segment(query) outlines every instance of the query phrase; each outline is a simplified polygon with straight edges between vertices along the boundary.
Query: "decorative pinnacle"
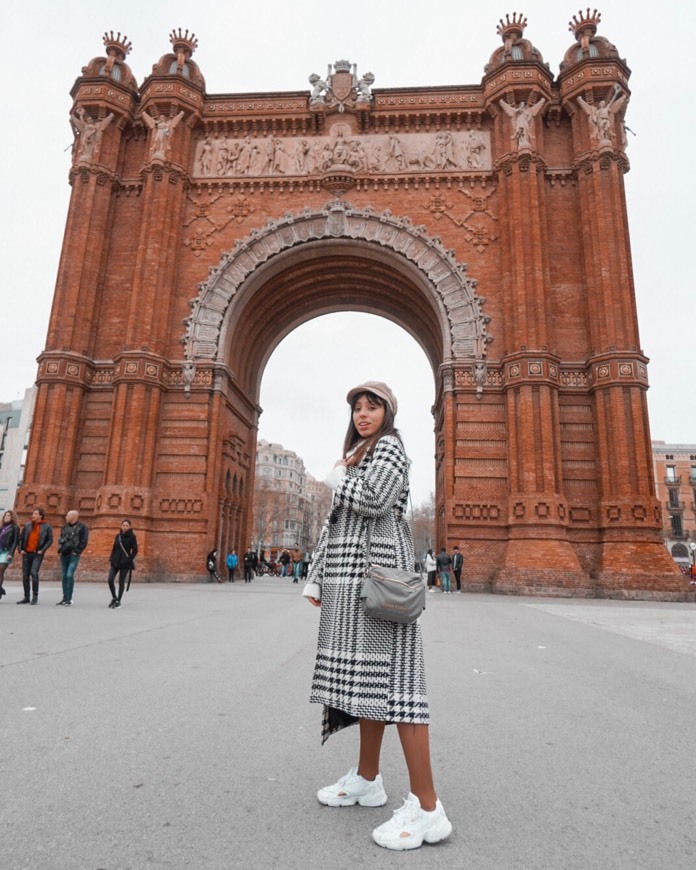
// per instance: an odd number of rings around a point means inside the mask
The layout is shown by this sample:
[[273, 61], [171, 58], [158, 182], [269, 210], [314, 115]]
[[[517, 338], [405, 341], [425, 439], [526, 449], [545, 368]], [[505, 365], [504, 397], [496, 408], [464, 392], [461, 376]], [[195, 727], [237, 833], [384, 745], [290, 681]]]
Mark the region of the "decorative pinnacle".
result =
[[119, 31], [115, 37], [112, 30], [104, 33], [103, 40], [106, 50], [108, 59], [107, 66], [110, 70], [115, 60], [123, 61], [132, 49], [132, 44], [124, 33], [123, 38]]
[[589, 6], [584, 14], [580, 9], [577, 16], [573, 15], [573, 19], [569, 24], [569, 30], [573, 32], [577, 41], [581, 43], [584, 33], [587, 38], [595, 35], [597, 31], [597, 26], [601, 19], [601, 13], [595, 9], [591, 15]]
[[512, 21], [510, 15], [506, 13], [505, 21], [501, 18], [496, 30], [505, 43], [514, 39], [520, 39], [527, 25], [527, 18], [521, 13], [512, 13]]
[[177, 30], [173, 29], [170, 35], [170, 41], [177, 55], [185, 55], [186, 60], [190, 57], [198, 46], [198, 41], [193, 31], [190, 35], [187, 28], [184, 34], [180, 28]]

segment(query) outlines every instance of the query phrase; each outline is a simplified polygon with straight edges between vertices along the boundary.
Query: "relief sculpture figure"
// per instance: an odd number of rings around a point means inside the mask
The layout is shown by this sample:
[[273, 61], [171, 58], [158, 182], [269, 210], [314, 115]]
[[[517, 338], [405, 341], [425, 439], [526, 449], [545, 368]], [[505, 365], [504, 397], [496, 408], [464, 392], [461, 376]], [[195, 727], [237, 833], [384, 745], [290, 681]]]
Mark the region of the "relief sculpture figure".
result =
[[515, 107], [502, 99], [498, 101], [501, 107], [511, 120], [513, 131], [511, 138], [516, 144], [518, 149], [531, 148], [533, 140], [533, 123], [534, 119], [546, 102], [545, 98], [541, 98], [538, 102], [532, 105], [521, 102]]
[[454, 157], [452, 132], [448, 131], [441, 131], [436, 134], [434, 157], [434, 164], [435, 168], [440, 170], [455, 169], [458, 167]]
[[479, 131], [474, 130], [470, 130], [467, 136], [465, 144], [466, 152], [466, 158], [467, 168], [474, 169], [480, 169], [484, 167], [483, 153], [485, 150], [485, 140]]
[[302, 139], [296, 148], [294, 157], [296, 166], [297, 173], [300, 175], [308, 175], [312, 168], [311, 147], [306, 139]]
[[213, 145], [210, 137], [207, 137], [204, 142], [199, 159], [199, 167], [201, 175], [210, 175], [212, 170], [213, 156]]

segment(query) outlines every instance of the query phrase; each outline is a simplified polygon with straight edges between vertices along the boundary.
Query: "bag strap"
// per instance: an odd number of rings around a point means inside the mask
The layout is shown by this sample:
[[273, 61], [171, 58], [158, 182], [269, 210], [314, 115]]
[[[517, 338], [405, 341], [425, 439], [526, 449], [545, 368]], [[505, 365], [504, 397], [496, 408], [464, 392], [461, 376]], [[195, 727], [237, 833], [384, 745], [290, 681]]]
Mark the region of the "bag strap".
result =
[[130, 559], [130, 554], [128, 553], [123, 545], [122, 540], [121, 533], [119, 533], [119, 544], [122, 551], [125, 555], [127, 559]]

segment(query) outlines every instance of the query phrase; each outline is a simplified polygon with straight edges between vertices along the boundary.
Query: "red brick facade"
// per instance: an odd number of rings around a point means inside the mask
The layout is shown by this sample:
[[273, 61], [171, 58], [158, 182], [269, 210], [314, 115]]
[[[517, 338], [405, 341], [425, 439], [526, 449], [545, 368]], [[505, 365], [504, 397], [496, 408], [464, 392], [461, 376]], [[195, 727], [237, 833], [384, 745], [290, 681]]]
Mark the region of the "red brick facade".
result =
[[629, 70], [591, 18], [581, 20], [556, 80], [515, 17], [499, 28], [504, 44], [495, 51], [478, 86], [378, 90], [348, 62], [337, 62], [326, 82], [313, 75], [311, 92], [210, 96], [192, 55], [196, 40], [173, 33], [173, 53], [164, 56], [139, 88], [124, 60], [129, 46], [106, 37], [107, 57], [92, 60], [72, 89], [76, 139], [70, 207], [47, 342], [40, 359], [33, 437], [19, 507], [43, 503], [54, 518], [77, 505], [93, 532], [83, 572], [102, 563], [121, 515], [131, 516], [142, 542], [144, 572], [155, 579], [196, 575], [212, 540], [249, 539], [260, 380], [266, 360], [283, 337], [308, 318], [330, 311], [359, 310], [383, 314], [416, 336], [430, 359], [438, 386], [436, 398], [438, 539], [464, 548], [470, 587], [505, 592], [679, 598], [689, 593], [660, 540], [661, 516], [653, 480], [646, 402], [647, 372], [637, 328], [623, 178], [628, 168], [623, 131]]

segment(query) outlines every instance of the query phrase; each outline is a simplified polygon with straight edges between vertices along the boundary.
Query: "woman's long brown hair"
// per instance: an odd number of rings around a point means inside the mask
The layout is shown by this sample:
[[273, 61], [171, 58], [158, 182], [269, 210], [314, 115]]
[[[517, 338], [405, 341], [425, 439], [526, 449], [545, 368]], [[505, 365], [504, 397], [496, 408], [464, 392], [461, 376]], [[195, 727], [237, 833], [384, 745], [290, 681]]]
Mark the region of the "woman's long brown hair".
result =
[[[348, 465], [358, 465], [367, 453], [372, 453], [379, 439], [387, 435], [393, 435], [402, 440], [400, 434], [396, 428], [394, 415], [391, 409], [383, 399], [372, 392], [366, 391], [355, 396], [352, 401], [350, 407], [351, 411], [350, 420], [343, 447], [343, 458], [348, 460]], [[363, 397], [373, 403], [385, 408], [385, 413], [382, 425], [378, 431], [360, 445], [349, 459], [348, 455], [358, 442], [363, 441], [362, 437], [355, 426], [353, 419], [353, 413], [358, 400]]]

